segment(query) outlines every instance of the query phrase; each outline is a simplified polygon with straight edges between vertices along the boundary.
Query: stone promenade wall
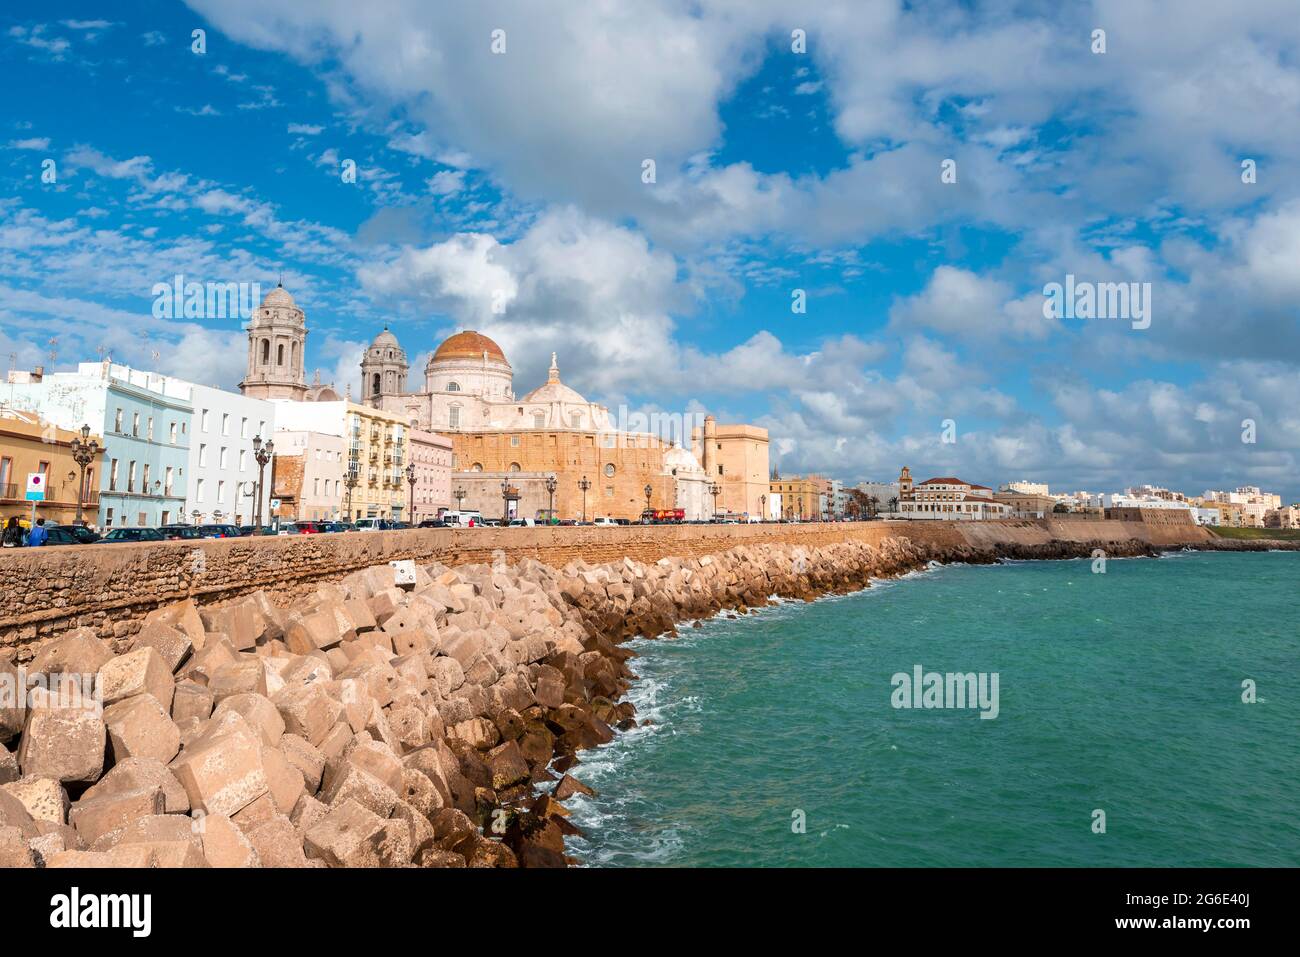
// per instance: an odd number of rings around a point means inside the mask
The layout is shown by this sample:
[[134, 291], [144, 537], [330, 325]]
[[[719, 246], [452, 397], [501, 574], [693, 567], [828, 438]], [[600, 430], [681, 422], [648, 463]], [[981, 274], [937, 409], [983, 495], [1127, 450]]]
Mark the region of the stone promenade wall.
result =
[[451, 566], [493, 561], [499, 553], [509, 563], [529, 556], [557, 568], [578, 557], [593, 564], [629, 557], [647, 563], [667, 557], [693, 557], [720, 553], [741, 544], [777, 543], [814, 546], [849, 541], [877, 544], [886, 537], [899, 536], [941, 547], [1050, 544], [1054, 540], [1107, 543], [1137, 540], [1160, 546], [1203, 542], [1211, 537], [1204, 529], [1154, 526], [1138, 522], [1015, 520], [1000, 522], [890, 522], [765, 525], [438, 529], [176, 542], [56, 547], [0, 550], [0, 658], [27, 661], [40, 641], [76, 627], [94, 627], [106, 639], [122, 638], [137, 631], [145, 615], [156, 607], [189, 597], [204, 605], [263, 590], [285, 604], [355, 570], [397, 559], [436, 560]]

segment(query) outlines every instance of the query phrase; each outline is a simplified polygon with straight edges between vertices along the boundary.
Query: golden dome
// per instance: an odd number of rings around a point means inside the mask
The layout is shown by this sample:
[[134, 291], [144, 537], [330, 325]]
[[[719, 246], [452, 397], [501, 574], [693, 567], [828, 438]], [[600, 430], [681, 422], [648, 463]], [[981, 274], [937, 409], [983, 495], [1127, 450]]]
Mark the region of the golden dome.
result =
[[447, 359], [481, 359], [485, 353], [489, 358], [508, 365], [505, 355], [497, 344], [488, 337], [471, 330], [466, 330], [447, 338], [436, 350], [431, 361], [435, 362]]

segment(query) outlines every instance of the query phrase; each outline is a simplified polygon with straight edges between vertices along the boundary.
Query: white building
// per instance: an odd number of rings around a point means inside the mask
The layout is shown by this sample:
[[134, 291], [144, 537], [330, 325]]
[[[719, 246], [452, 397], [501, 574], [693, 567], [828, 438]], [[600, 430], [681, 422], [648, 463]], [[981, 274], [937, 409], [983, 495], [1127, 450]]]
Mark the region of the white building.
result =
[[1045, 483], [1036, 483], [1023, 480], [1005, 483], [999, 486], [999, 491], [1031, 495], [1049, 496], [1049, 486]]
[[[275, 403], [168, 377], [168, 381], [189, 387], [193, 409], [189, 449], [189, 461], [185, 476], [186, 502], [183, 520], [195, 524], [216, 523], [246, 525], [254, 521], [258, 472], [252, 440], [258, 436], [264, 444], [274, 436], [276, 411]], [[264, 522], [269, 515], [272, 490], [269, 462], [262, 479], [262, 516]]]
[[1192, 519], [1197, 525], [1207, 526], [1209, 525], [1218, 526], [1220, 523], [1220, 513], [1218, 509], [1197, 507], [1192, 507], [1190, 511]]
[[963, 521], [1000, 519], [1010, 517], [1012, 511], [1010, 506], [991, 497], [992, 490], [988, 487], [968, 483], [955, 477], [938, 477], [916, 484], [909, 499], [899, 504], [902, 517], [912, 519]]
[[900, 488], [898, 482], [877, 482], [867, 481], [856, 484], [855, 489], [870, 498], [875, 497], [874, 508], [877, 514], [895, 513], [900, 507]]

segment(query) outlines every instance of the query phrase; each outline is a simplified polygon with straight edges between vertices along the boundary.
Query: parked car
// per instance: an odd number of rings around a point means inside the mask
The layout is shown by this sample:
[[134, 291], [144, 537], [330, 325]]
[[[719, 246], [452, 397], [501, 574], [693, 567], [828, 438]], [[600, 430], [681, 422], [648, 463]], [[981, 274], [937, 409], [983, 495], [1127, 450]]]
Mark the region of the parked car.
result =
[[111, 529], [99, 540], [104, 543], [165, 541], [164, 537], [158, 529], [141, 527], [121, 527]]
[[369, 531], [388, 530], [393, 525], [389, 520], [382, 518], [363, 518], [356, 521], [355, 526], [358, 531]]
[[387, 527], [391, 530], [404, 530], [411, 529], [413, 526], [409, 523], [401, 521], [390, 521]]
[[86, 526], [72, 524], [74, 525], [66, 525], [54, 526], [65, 530], [75, 538], [78, 544], [91, 544], [99, 541], [101, 536]]
[[533, 527], [537, 525], [536, 520], [529, 518], [518, 518], [510, 520], [509, 525], [511, 527]]
[[46, 526], [47, 536], [44, 546], [60, 545], [73, 545], [86, 544], [77, 537], [71, 526]]
[[276, 530], [273, 525], [262, 525], [259, 532], [258, 526], [252, 525], [243, 525], [237, 527], [241, 537], [250, 536], [255, 534], [268, 535], [272, 535], [276, 534]]
[[189, 525], [166, 525], [157, 529], [166, 540], [177, 540], [200, 539], [207, 537], [199, 526]]
[[211, 538], [241, 537], [241, 534], [237, 526], [222, 524], [207, 524], [198, 526], [202, 533], [202, 537]]
[[349, 530], [350, 527], [344, 523], [333, 521], [322, 521], [316, 523], [321, 533], [337, 533]]
[[592, 523], [596, 526], [614, 526], [620, 523], [615, 519], [607, 517], [596, 517]]
[[418, 527], [423, 528], [445, 528], [450, 527], [448, 522], [437, 519], [426, 519], [421, 521]]

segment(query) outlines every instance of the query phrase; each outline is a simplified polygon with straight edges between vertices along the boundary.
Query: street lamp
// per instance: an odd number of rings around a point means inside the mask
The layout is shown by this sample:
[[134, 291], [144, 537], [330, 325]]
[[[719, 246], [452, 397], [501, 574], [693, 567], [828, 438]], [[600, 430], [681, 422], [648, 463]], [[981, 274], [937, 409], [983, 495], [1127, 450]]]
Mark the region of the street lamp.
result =
[[409, 512], [412, 524], [415, 524], [414, 503], [414, 487], [416, 483], [415, 464], [412, 460], [405, 469], [406, 479], [410, 488], [410, 505]]
[[557, 481], [554, 475], [549, 475], [545, 480], [544, 485], [549, 497], [549, 503], [547, 519], [548, 524], [553, 524], [555, 519], [554, 510], [554, 495], [557, 485]]
[[468, 495], [464, 488], [457, 488], [453, 493], [453, 497], [456, 499], [458, 512], [462, 510], [464, 498]]
[[359, 483], [358, 471], [350, 466], [343, 481], [347, 490], [346, 520], [352, 522], [352, 511], [351, 507], [353, 490]]
[[760, 494], [760, 521], [766, 521], [766, 509], [765, 507], [767, 499], [767, 494]]
[[509, 495], [510, 491], [509, 480], [503, 478], [501, 486], [503, 501], [503, 512], [502, 527], [508, 527], [509, 523]]
[[587, 493], [591, 486], [589, 479], [585, 475], [578, 481], [578, 486], [582, 492], [583, 497], [582, 514], [582, 520], [585, 526], [586, 520], [586, 501]]
[[643, 489], [646, 500], [646, 510], [648, 513], [651, 509], [651, 504], [653, 489], [651, 484], [647, 483]]
[[261, 534], [262, 526], [262, 508], [264, 484], [264, 468], [273, 456], [274, 445], [273, 440], [268, 440], [264, 446], [259, 434], [252, 439], [255, 460], [259, 467], [257, 483], [257, 492], [255, 504], [255, 534]]
[[83, 514], [83, 505], [85, 497], [85, 480], [87, 467], [95, 458], [99, 451], [98, 443], [94, 440], [89, 439], [90, 428], [87, 424], [82, 426], [80, 438], [74, 437], [71, 443], [71, 450], [74, 461], [80, 468], [79, 491], [76, 514], [76, 522], [81, 525]]
[[718, 513], [717, 502], [717, 498], [721, 491], [721, 486], [717, 482], [709, 484], [709, 492], [712, 496], [714, 500], [714, 518], [716, 518]]
[[200, 510], [195, 509], [191, 511], [192, 524], [197, 525], [199, 524], [199, 520], [202, 514]]

